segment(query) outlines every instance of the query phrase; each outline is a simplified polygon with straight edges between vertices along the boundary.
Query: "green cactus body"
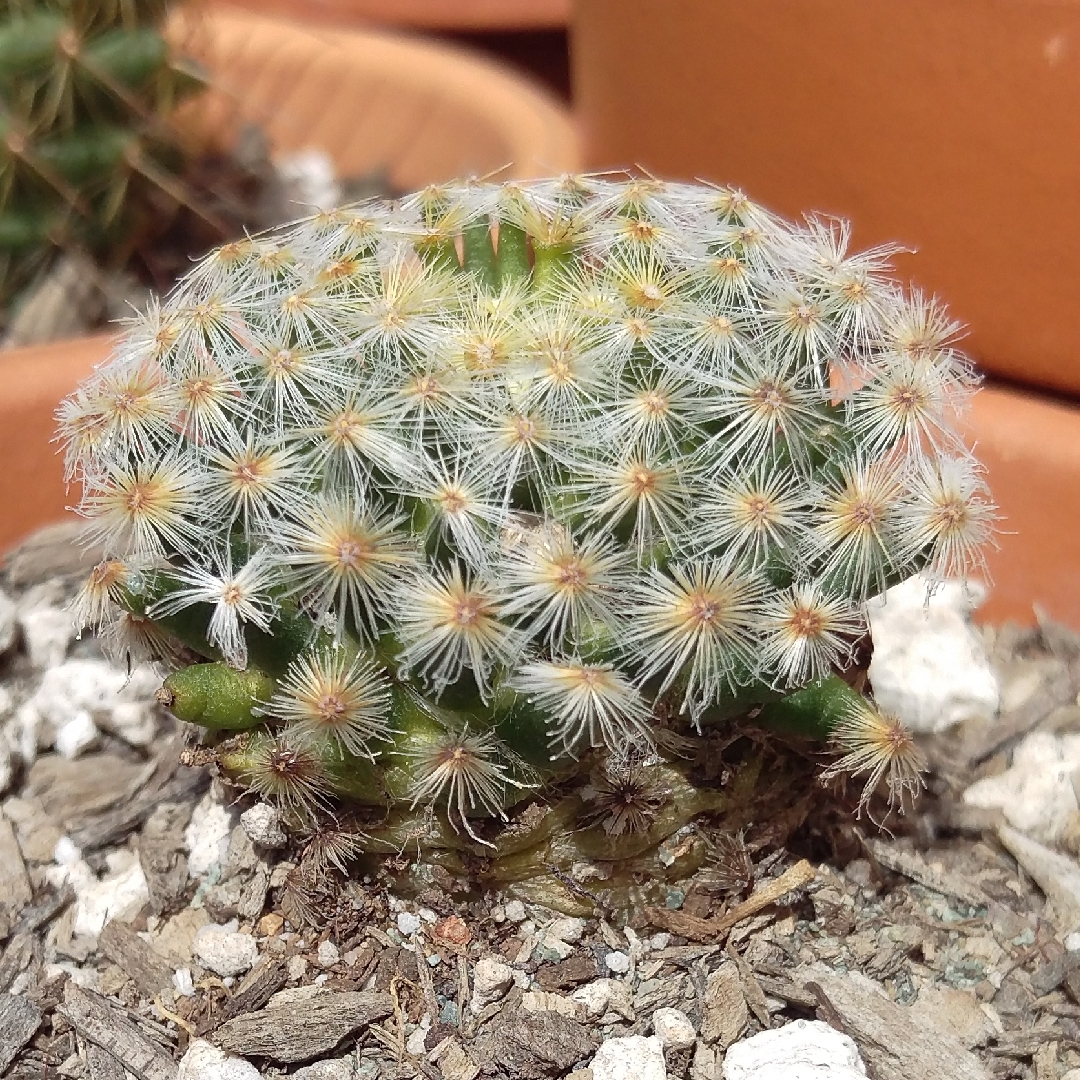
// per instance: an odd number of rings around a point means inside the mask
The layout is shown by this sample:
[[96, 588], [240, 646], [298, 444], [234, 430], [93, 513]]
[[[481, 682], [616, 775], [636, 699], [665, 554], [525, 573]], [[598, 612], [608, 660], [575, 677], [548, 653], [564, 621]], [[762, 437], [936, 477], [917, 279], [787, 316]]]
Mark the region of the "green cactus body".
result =
[[42, 267], [55, 247], [83, 247], [101, 256], [120, 250], [148, 220], [160, 215], [185, 189], [178, 175], [185, 153], [169, 119], [176, 105], [203, 86], [201, 79], [174, 58], [162, 30], [169, 0], [11, 0], [0, 7], [0, 301], [6, 301]]
[[[916, 786], [917, 753], [898, 727], [840, 679], [866, 630], [865, 601], [910, 575], [958, 576], [977, 566], [995, 516], [977, 465], [953, 426], [975, 379], [951, 343], [956, 329], [936, 302], [905, 292], [888, 277], [888, 250], [848, 254], [846, 227], [827, 220], [785, 223], [731, 190], [633, 179], [563, 178], [519, 185], [458, 184], [334, 211], [212, 253], [124, 339], [115, 356], [61, 407], [60, 423], [90, 536], [110, 550], [79, 598], [79, 615], [121, 650], [165, 660], [192, 651], [207, 661], [168, 680], [176, 714], [220, 731], [248, 729], [220, 745], [220, 762], [231, 777], [308, 821], [339, 800], [382, 806], [390, 816], [370, 829], [369, 851], [399, 850], [403, 835], [491, 857], [511, 876], [577, 855], [644, 858], [647, 847], [697, 814], [735, 808], [738, 798], [694, 785], [669, 747], [710, 726], [746, 721], [835, 742], [839, 769], [888, 781], [894, 796]], [[616, 807], [602, 831], [592, 825], [586, 780], [607, 762], [596, 804]], [[548, 798], [548, 824], [499, 821]], [[635, 795], [626, 770], [654, 769]]]

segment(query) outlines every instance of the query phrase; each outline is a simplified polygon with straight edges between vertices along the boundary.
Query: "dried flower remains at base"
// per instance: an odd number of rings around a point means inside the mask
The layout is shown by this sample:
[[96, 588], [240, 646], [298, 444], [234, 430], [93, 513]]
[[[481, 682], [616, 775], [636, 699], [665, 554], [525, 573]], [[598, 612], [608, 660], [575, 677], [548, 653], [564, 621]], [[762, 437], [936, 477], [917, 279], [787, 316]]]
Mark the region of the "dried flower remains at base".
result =
[[846, 228], [826, 220], [786, 223], [731, 190], [637, 179], [566, 177], [523, 184], [460, 183], [336, 210], [233, 245], [198, 264], [168, 300], [136, 322], [111, 359], [60, 410], [70, 474], [83, 483], [82, 515], [109, 557], [80, 596], [78, 616], [123, 643], [122, 618], [149, 620], [157, 631], [131, 643], [168, 664], [197, 654], [199, 675], [176, 671], [168, 680], [174, 712], [230, 738], [218, 757], [233, 777], [308, 821], [337, 799], [441, 814], [452, 830], [482, 844], [476, 823], [543, 794], [544, 782], [598, 776], [583, 823], [617, 837], [642, 832], [671, 797], [627, 765], [740, 716], [831, 740], [832, 768], [900, 796], [918, 789], [918, 750], [841, 679], [866, 631], [865, 601], [920, 572], [930, 580], [978, 569], [996, 517], [977, 463], [958, 435], [957, 420], [976, 384], [942, 307], [888, 277], [889, 250], [848, 253]]

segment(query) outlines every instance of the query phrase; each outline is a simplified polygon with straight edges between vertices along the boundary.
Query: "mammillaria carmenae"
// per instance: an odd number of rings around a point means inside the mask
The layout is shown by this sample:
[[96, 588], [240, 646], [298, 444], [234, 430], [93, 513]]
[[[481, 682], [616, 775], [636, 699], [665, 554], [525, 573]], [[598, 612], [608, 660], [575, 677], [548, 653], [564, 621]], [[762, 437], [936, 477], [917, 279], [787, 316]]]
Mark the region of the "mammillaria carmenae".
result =
[[917, 786], [918, 754], [903, 730], [839, 679], [865, 631], [864, 601], [917, 572], [950, 577], [978, 567], [994, 516], [979, 470], [953, 426], [975, 379], [952, 343], [958, 329], [935, 301], [902, 290], [888, 275], [889, 249], [849, 255], [847, 226], [815, 217], [796, 227], [727, 189], [626, 178], [566, 177], [522, 184], [461, 183], [338, 210], [217, 250], [196, 266], [166, 303], [135, 323], [113, 356], [60, 410], [70, 475], [81, 481], [89, 536], [109, 549], [80, 596], [78, 614], [118, 650], [175, 665], [163, 695], [178, 716], [219, 731], [218, 761], [237, 780], [309, 821], [339, 797], [363, 803], [436, 807], [467, 836], [553, 777], [564, 779], [606, 753], [609, 773], [591, 794], [620, 804], [604, 823], [609, 833], [647, 828], [659, 800], [632, 778], [698, 729], [739, 716], [835, 739], [837, 769], [888, 782], [894, 799]]

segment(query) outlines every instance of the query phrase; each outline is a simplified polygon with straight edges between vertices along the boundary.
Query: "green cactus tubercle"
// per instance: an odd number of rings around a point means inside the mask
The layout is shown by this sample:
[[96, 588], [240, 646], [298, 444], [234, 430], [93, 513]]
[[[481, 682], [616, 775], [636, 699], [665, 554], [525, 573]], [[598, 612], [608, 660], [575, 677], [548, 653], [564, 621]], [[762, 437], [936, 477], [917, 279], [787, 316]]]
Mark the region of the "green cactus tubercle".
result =
[[[304, 825], [351, 805], [382, 808], [360, 845], [377, 852], [423, 833], [430, 852], [498, 851], [500, 873], [524, 875], [539, 843], [640, 853], [698, 813], [718, 810], [735, 796], [692, 784], [677, 749], [711, 727], [743, 721], [832, 742], [836, 770], [887, 783], [894, 800], [918, 786], [918, 753], [903, 730], [844, 680], [866, 628], [865, 601], [918, 572], [932, 580], [976, 569], [995, 516], [978, 468], [954, 426], [975, 381], [953, 344], [956, 328], [936, 302], [902, 289], [888, 276], [888, 250], [848, 254], [846, 226], [816, 217], [791, 225], [728, 189], [625, 178], [569, 177], [518, 184], [461, 183], [341, 209], [215, 251], [196, 266], [168, 300], [132, 325], [113, 357], [60, 408], [70, 476], [81, 481], [88, 537], [108, 550], [80, 595], [76, 614], [118, 652], [171, 665], [161, 696], [179, 718], [203, 727], [224, 772]], [[552, 805], [530, 840], [498, 821], [535, 802]]]
[[187, 199], [180, 175], [185, 161], [184, 146], [170, 118], [177, 105], [204, 86], [200, 76], [176, 59], [162, 31], [169, 0], [8, 0], [0, 6], [0, 298], [7, 299], [44, 265], [50, 252], [59, 247], [81, 247], [100, 255], [121, 251], [162, 208]]

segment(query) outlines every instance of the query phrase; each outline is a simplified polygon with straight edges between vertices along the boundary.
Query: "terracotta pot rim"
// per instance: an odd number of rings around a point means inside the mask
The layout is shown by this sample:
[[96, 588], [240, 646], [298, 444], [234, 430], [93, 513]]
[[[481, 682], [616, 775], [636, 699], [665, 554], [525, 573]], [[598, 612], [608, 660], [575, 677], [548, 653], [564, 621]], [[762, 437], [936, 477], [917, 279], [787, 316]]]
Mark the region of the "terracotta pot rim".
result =
[[[513, 32], [564, 29], [570, 21], [572, 0], [305, 0], [303, 16], [298, 12], [293, 16], [301, 22], [336, 23], [340, 25], [397, 26], [426, 31], [462, 32]], [[264, 0], [259, 6], [260, 10], [282, 15], [296, 11], [296, 0]], [[241, 0], [216, 0], [223, 7], [251, 9]]]

